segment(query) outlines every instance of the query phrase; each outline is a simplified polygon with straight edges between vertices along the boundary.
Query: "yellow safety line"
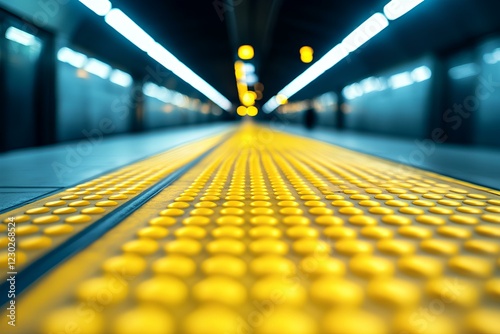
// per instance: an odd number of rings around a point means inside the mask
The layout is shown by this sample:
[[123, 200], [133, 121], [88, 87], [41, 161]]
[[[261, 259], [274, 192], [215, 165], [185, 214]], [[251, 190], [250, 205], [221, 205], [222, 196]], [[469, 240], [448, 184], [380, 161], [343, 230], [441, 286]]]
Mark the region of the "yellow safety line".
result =
[[[17, 272], [40, 257], [89, 226], [128, 202], [173, 172], [201, 155], [222, 140], [223, 135], [219, 135], [183, 145], [140, 161], [76, 186], [0, 215], [0, 242], [0, 279], [5, 276], [6, 270]], [[14, 266], [9, 270], [8, 257], [9, 249], [16, 249], [16, 261]], [[11, 232], [15, 226], [15, 235]]]

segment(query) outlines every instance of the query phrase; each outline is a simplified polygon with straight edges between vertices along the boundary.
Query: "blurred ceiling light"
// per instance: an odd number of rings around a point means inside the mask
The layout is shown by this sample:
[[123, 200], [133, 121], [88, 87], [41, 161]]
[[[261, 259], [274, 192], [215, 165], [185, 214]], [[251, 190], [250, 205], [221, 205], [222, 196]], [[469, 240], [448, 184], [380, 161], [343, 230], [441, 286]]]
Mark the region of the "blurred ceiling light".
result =
[[104, 16], [111, 10], [112, 6], [111, 2], [107, 0], [78, 0], [95, 13], [100, 16]]
[[229, 111], [232, 107], [231, 102], [214, 88], [190, 69], [167, 50], [159, 44], [126, 15], [118, 9], [114, 8], [105, 16], [105, 21], [112, 27], [139, 48], [147, 53], [153, 59], [169, 70], [181, 79], [203, 94], [223, 109]]
[[66, 47], [62, 47], [59, 51], [58, 50], [57, 57], [59, 61], [67, 63], [77, 68], [82, 68], [87, 61], [87, 56], [78, 52], [72, 50]]
[[32, 46], [39, 45], [41, 44], [39, 39], [33, 35], [26, 32], [22, 30], [16, 28], [12, 26], [11, 26], [6, 30], [5, 37], [7, 39], [20, 44], [27, 46]]
[[384, 13], [386, 17], [390, 20], [394, 20], [402, 16], [411, 10], [424, 1], [425, 0], [393, 0], [384, 6]]
[[417, 82], [421, 82], [430, 79], [432, 75], [432, 72], [429, 67], [425, 66], [421, 66], [417, 68], [416, 68], [411, 72], [411, 76], [414, 81]]
[[455, 80], [457, 80], [477, 75], [480, 71], [479, 66], [474, 63], [468, 63], [466, 64], [460, 65], [449, 69], [448, 73], [451, 78]]
[[379, 13], [375, 13], [369, 18], [365, 21], [342, 41], [342, 45], [350, 52], [354, 51], [360, 47], [387, 27], [389, 23], [387, 19], [383, 14]]
[[150, 36], [126, 15], [122, 11], [118, 9], [114, 8], [105, 16], [105, 22], [126, 38], [131, 42], [142, 50], [146, 52], [150, 51], [156, 44], [153, 38]]
[[82, 68], [86, 71], [100, 77], [104, 79], [108, 78], [111, 71], [111, 66], [93, 58], [89, 58], [84, 67]]
[[258, 82], [254, 84], [254, 89], [257, 91], [263, 92], [264, 90], [264, 85], [262, 83]]
[[88, 72], [80, 68], [78, 70], [77, 68], [76, 74], [78, 78], [87, 79], [88, 77]]
[[251, 106], [255, 104], [256, 95], [252, 94], [253, 92], [246, 91], [248, 92], [244, 92], [240, 97], [240, 99], [243, 105], [249, 107], [247, 106]]
[[132, 84], [133, 80], [131, 76], [127, 73], [116, 69], [111, 72], [110, 79], [110, 81], [114, 83], [123, 87], [128, 87]]
[[398, 89], [413, 84], [414, 82], [411, 76], [410, 72], [405, 71], [405, 72], [400, 73], [393, 75], [389, 78], [389, 82], [392, 89]]
[[363, 89], [362, 89], [360, 84], [356, 83], [355, 83], [345, 87], [342, 91], [343, 96], [347, 99], [350, 100], [352, 100], [363, 95]]
[[243, 117], [243, 116], [247, 115], [247, 108], [244, 106], [239, 106], [236, 111], [238, 115]]
[[258, 82], [258, 77], [255, 73], [252, 73], [245, 75], [245, 82], [249, 85], [253, 85]]
[[253, 64], [249, 63], [244, 63], [244, 71], [247, 73], [254, 73], [255, 71], [255, 66]]
[[385, 87], [381, 80], [381, 79], [374, 77], [370, 77], [363, 80], [359, 83], [362, 89], [363, 93], [369, 93], [375, 91], [380, 91], [384, 89]]
[[254, 56], [254, 50], [252, 46], [248, 45], [243, 45], [238, 48], [238, 57], [241, 59], [245, 60], [249, 60], [253, 58]]
[[308, 63], [312, 62], [313, 58], [313, 49], [309, 46], [304, 46], [299, 49], [301, 61], [304, 63]]
[[276, 97], [276, 101], [281, 105], [287, 104], [288, 103], [288, 99], [287, 96], [286, 96], [282, 94], [278, 94]]
[[257, 115], [258, 113], [258, 109], [254, 106], [249, 106], [246, 111], [247, 115], [253, 117]]

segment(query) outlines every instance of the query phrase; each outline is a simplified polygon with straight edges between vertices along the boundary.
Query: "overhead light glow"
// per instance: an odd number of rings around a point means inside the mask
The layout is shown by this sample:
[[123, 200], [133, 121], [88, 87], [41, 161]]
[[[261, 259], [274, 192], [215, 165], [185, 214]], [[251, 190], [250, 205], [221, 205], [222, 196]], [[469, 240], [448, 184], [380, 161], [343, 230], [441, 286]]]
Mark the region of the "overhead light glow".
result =
[[150, 36], [126, 15], [122, 11], [118, 9], [114, 8], [105, 16], [105, 22], [107, 23], [117, 31], [131, 42], [142, 50], [147, 52], [151, 50], [156, 44], [152, 37]]
[[111, 10], [112, 6], [111, 2], [107, 0], [78, 0], [95, 13], [100, 16], [104, 16]]
[[468, 63], [466, 64], [460, 65], [449, 69], [448, 73], [451, 78], [455, 80], [457, 80], [473, 76], [479, 74], [479, 66], [474, 63]]
[[33, 46], [37, 45], [39, 46], [41, 44], [39, 39], [33, 35], [26, 32], [22, 30], [16, 28], [12, 26], [11, 26], [6, 30], [5, 37], [7, 39], [25, 46]]
[[88, 59], [88, 60], [83, 68], [86, 71], [100, 77], [104, 79], [108, 78], [111, 71], [111, 67], [109, 65], [102, 62], [96, 59], [92, 58]]
[[429, 67], [425, 66], [421, 66], [417, 68], [416, 68], [411, 72], [411, 76], [414, 82], [421, 82], [430, 79], [432, 75], [432, 73]]
[[128, 87], [132, 84], [133, 80], [131, 76], [127, 73], [116, 69], [111, 72], [110, 79], [110, 81], [114, 83], [123, 87]]
[[105, 17], [105, 21], [112, 27], [139, 48], [147, 53], [152, 58], [203, 94], [223, 109], [229, 111], [232, 106], [231, 102], [205, 81], [179, 60], [171, 53], [158, 43], [126, 15], [118, 9], [114, 8]]
[[247, 107], [243, 106], [239, 106], [236, 111], [237, 111], [237, 114], [242, 117], [246, 115], [247, 115]]
[[258, 111], [257, 107], [253, 106], [249, 106], [246, 110], [246, 114], [249, 116], [253, 117], [257, 115], [258, 113]]
[[342, 41], [342, 45], [350, 52], [354, 51], [364, 44], [383, 30], [390, 24], [387, 19], [382, 13], [375, 13], [351, 33]]
[[253, 58], [254, 56], [254, 50], [252, 46], [248, 45], [243, 45], [238, 48], [238, 57], [241, 59], [245, 60], [249, 60]]
[[390, 20], [394, 20], [402, 16], [411, 10], [424, 1], [425, 0], [393, 0], [384, 6], [384, 13], [386, 17]]
[[66, 47], [62, 47], [59, 51], [58, 50], [57, 57], [59, 61], [67, 63], [77, 68], [82, 68], [87, 61], [87, 56], [78, 52], [72, 50]]
[[390, 86], [394, 89], [398, 89], [403, 87], [408, 86], [414, 83], [410, 73], [411, 72], [405, 72], [399, 73], [391, 76], [389, 79]]
[[255, 100], [256, 96], [257, 95], [251, 94], [255, 92], [245, 91], [240, 98], [243, 105], [248, 106], [246, 107], [251, 106], [255, 104]]
[[304, 63], [308, 63], [312, 62], [313, 58], [313, 49], [309, 46], [304, 46], [299, 49], [301, 61]]

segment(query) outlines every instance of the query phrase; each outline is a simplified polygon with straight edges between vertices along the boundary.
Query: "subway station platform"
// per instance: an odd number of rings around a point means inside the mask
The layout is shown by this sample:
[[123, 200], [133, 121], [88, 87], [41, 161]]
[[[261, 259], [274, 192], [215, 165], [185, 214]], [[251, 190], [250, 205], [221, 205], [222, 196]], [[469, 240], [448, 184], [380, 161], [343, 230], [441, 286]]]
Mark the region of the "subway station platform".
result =
[[[2, 195], [11, 199], [3, 204], [0, 229], [2, 291], [9, 291], [9, 272], [15, 273], [16, 311], [19, 320], [29, 313], [30, 321], [19, 321], [14, 331], [5, 321], [0, 324], [1, 333], [254, 333], [258, 334], [297, 333], [381, 334], [386, 333], [498, 333], [500, 326], [500, 194], [498, 181], [499, 159], [496, 151], [449, 147], [435, 147], [436, 154], [413, 164], [398, 157], [410, 155], [415, 142], [401, 142], [322, 131], [309, 132], [292, 126], [282, 129], [248, 123], [241, 125], [219, 125], [105, 139], [93, 146], [92, 139], [68, 144], [2, 154]], [[9, 314], [7, 294], [0, 295], [3, 319]], [[9, 255], [15, 226], [15, 257]], [[470, 162], [460, 164], [459, 150]], [[445, 160], [454, 153], [455, 160]]]

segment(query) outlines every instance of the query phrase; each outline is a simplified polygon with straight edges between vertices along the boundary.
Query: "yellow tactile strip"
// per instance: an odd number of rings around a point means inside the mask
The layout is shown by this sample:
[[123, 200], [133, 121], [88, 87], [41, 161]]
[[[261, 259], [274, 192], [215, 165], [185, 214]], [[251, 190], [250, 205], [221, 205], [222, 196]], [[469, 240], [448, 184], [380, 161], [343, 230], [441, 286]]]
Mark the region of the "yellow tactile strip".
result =
[[[174, 171], [197, 158], [222, 140], [222, 134], [210, 138], [186, 144], [176, 148], [135, 163], [58, 193], [0, 215], [0, 244], [0, 277], [4, 277], [7, 268], [8, 254], [7, 250], [15, 239], [16, 260], [15, 271], [19, 271], [24, 267], [63, 242], [126, 203], [163, 179]], [[12, 219], [15, 223], [16, 232], [14, 240], [10, 240], [7, 228]]]
[[31, 333], [60, 333], [70, 329], [84, 333], [294, 333], [298, 334], [317, 333], [365, 334], [376, 333], [498, 333], [500, 326], [500, 197], [496, 191], [410, 168], [401, 169], [396, 164], [315, 141], [277, 133], [271, 142], [259, 143], [259, 128], [245, 127], [172, 186], [166, 189], [93, 245], [63, 265], [27, 292], [20, 301], [18, 311], [30, 316], [30, 322], [18, 322], [19, 329]]

